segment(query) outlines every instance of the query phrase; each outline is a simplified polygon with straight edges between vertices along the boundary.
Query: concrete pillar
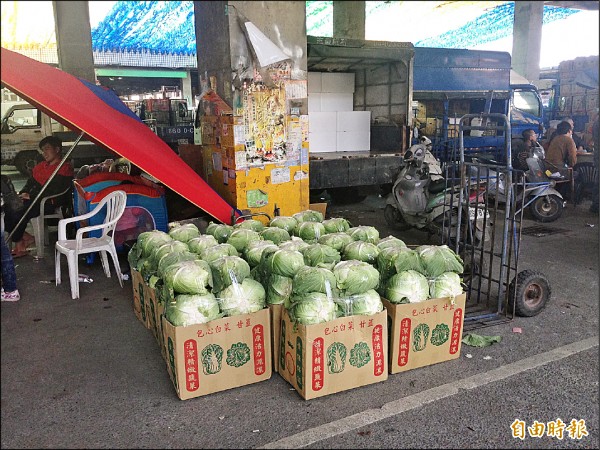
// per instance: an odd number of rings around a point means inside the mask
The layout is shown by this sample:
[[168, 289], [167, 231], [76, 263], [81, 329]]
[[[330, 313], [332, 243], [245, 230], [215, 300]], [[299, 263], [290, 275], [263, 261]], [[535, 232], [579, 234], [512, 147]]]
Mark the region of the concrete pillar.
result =
[[339, 1], [333, 0], [333, 37], [338, 38], [365, 39], [365, 21], [366, 17], [365, 8], [365, 1]]
[[59, 68], [64, 71], [95, 84], [96, 79], [95, 74], [92, 48], [91, 31], [88, 3], [87, 1], [53, 1], [58, 57]]
[[514, 11], [513, 37], [512, 58], [512, 69], [532, 82], [539, 80], [542, 31], [543, 10], [544, 2], [534, 1], [516, 1]]

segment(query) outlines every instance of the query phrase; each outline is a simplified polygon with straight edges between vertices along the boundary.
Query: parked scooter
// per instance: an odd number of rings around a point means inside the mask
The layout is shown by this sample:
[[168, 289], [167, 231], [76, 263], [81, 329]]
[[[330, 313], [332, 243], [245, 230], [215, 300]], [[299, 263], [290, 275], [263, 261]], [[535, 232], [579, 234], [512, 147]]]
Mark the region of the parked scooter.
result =
[[[405, 153], [401, 169], [388, 196], [384, 213], [385, 220], [389, 225], [398, 229], [406, 229], [411, 228], [424, 229], [441, 238], [441, 242], [446, 242], [457, 237], [456, 223], [459, 211], [460, 186], [448, 187], [438, 160], [434, 156], [431, 151], [431, 140], [425, 136], [421, 136], [419, 143], [414, 145]], [[488, 213], [482, 197], [479, 193], [470, 193], [463, 198], [463, 214], [469, 214], [473, 232], [473, 241], [484, 239], [486, 235], [484, 228], [491, 225]]]
[[[524, 173], [525, 181], [516, 184], [516, 201], [520, 204], [524, 197], [523, 208], [527, 208], [535, 220], [542, 222], [551, 222], [556, 220], [561, 216], [566, 203], [562, 195], [554, 188], [556, 181], [547, 176], [543, 167], [544, 149], [538, 145], [532, 149], [531, 156], [526, 159], [528, 168]], [[506, 203], [505, 184], [505, 173], [489, 169], [487, 182], [488, 186], [488, 195], [492, 198], [498, 197], [498, 203]], [[492, 161], [480, 160], [485, 163], [495, 163]]]

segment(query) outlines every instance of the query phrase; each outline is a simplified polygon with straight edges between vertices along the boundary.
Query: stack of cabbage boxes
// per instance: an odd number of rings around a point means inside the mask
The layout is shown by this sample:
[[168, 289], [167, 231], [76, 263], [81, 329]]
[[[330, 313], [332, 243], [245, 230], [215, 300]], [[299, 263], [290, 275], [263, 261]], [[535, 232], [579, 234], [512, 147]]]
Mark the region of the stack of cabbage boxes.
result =
[[134, 312], [155, 335], [178, 395], [182, 400], [269, 379], [274, 369], [304, 397], [308, 399], [387, 380], [388, 374], [459, 357], [465, 296], [461, 287], [462, 260], [446, 246], [422, 246], [410, 250], [401, 239], [391, 236], [381, 239], [377, 230], [369, 226], [353, 226], [344, 218], [324, 219], [322, 212], [308, 210], [289, 216], [277, 216], [266, 225], [257, 220], [247, 219], [234, 225], [210, 223], [203, 235], [194, 224], [172, 224], [168, 233], [155, 230], [141, 234], [128, 255], [134, 287]]

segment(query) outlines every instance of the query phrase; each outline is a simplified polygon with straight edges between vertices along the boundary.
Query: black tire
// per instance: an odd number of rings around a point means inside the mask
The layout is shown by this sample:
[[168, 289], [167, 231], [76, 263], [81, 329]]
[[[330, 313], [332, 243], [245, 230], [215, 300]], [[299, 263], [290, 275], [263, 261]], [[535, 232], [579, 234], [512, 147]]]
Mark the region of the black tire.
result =
[[544, 308], [548, 302], [551, 296], [551, 290], [549, 282], [545, 275], [539, 272], [530, 270], [525, 270], [518, 273], [509, 285], [509, 297], [508, 308], [509, 312], [514, 312], [517, 316], [526, 317], [531, 317], [540, 313]]
[[23, 176], [30, 177], [34, 166], [43, 160], [42, 156], [37, 151], [33, 150], [28, 150], [17, 153], [14, 160], [14, 164], [17, 169]]
[[410, 228], [410, 225], [405, 222], [399, 210], [390, 204], [387, 204], [384, 210], [384, 217], [388, 225], [392, 228], [399, 230], [406, 230]]
[[561, 198], [555, 195], [545, 195], [537, 198], [529, 207], [531, 213], [534, 219], [540, 222], [546, 223], [555, 221], [562, 215], [563, 209], [563, 202]]

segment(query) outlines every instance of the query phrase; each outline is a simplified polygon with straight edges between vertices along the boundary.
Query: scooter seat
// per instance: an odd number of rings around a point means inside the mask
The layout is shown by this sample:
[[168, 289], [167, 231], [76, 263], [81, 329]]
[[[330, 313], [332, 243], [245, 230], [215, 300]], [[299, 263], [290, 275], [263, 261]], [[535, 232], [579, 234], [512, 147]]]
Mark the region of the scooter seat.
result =
[[430, 182], [428, 188], [429, 193], [436, 194], [443, 191], [446, 187], [446, 183], [444, 179], [438, 179], [440, 180], [432, 181]]

